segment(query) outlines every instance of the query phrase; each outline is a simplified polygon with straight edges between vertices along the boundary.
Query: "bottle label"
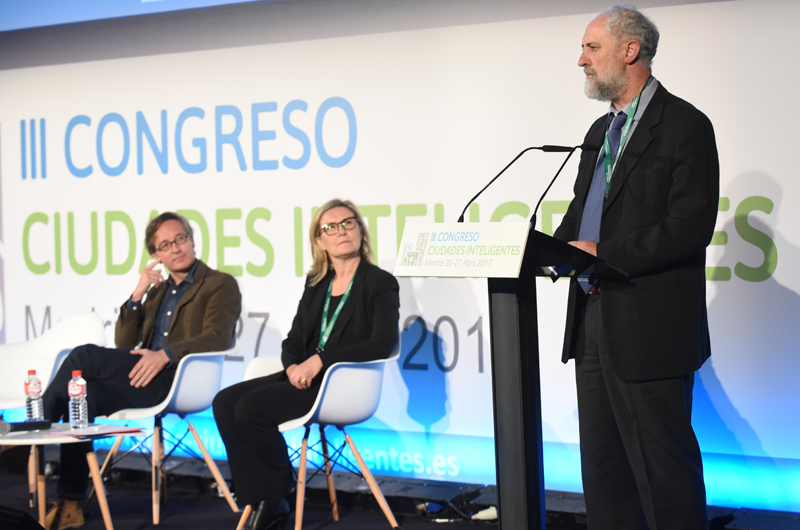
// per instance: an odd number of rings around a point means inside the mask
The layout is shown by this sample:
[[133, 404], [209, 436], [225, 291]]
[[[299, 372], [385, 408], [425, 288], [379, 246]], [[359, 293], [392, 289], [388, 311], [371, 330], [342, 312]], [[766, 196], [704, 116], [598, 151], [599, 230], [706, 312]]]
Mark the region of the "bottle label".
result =
[[25, 385], [25, 394], [37, 394], [42, 392], [42, 387], [41, 382], [25, 382], [24, 387]]
[[85, 394], [85, 385], [80, 384], [70, 383], [68, 386], [68, 396], [77, 396]]

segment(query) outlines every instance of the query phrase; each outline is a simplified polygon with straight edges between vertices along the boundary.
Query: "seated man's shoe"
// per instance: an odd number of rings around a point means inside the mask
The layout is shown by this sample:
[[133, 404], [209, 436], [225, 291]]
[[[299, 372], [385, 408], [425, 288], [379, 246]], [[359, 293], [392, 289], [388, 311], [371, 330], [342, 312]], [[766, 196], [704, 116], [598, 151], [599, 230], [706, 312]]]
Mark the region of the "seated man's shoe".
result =
[[255, 505], [251, 514], [243, 530], [284, 530], [290, 511], [290, 507], [284, 498], [277, 501], [263, 501]]
[[72, 528], [79, 528], [83, 526], [85, 522], [83, 513], [80, 506], [80, 502], [62, 499], [59, 499], [56, 505], [47, 512], [45, 520], [45, 526], [46, 530], [64, 530]]

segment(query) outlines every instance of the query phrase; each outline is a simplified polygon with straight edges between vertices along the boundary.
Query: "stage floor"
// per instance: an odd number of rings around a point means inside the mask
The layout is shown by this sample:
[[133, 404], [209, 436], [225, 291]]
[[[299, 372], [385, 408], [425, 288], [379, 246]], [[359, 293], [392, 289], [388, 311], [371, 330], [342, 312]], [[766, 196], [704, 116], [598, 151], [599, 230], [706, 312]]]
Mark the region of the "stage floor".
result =
[[[216, 493], [210, 474], [203, 464], [186, 458], [168, 474], [167, 499], [161, 510], [161, 521], [159, 527], [153, 527], [149, 466], [132, 460], [125, 461], [126, 468], [111, 473], [106, 486], [110, 510], [115, 530], [140, 530], [148, 528], [177, 529], [189, 528], [234, 530], [241, 515], [232, 512], [225, 500]], [[435, 515], [428, 513], [422, 516], [414, 513], [419, 505], [420, 499], [453, 499], [451, 503], [460, 504], [460, 512], [478, 511], [482, 507], [497, 502], [494, 487], [481, 488], [478, 497], [474, 485], [451, 483], [422, 484], [409, 478], [407, 484], [398, 482], [391, 477], [376, 477], [385, 481], [383, 487], [398, 523], [406, 530], [419, 530], [445, 527], [455, 530], [480, 527], [497, 528], [496, 522], [472, 522], [461, 519], [455, 511], [444, 507]], [[366, 488], [349, 475], [337, 476], [340, 516], [339, 522], [332, 521], [324, 479], [320, 476], [310, 480], [307, 492], [303, 528], [313, 530], [390, 530], [390, 526]], [[800, 521], [795, 514], [742, 509], [709, 507], [710, 530], [737, 529], [800, 529]], [[4, 451], [0, 460], [0, 506], [25, 511], [38, 520], [38, 509], [29, 507], [26, 468], [26, 451], [13, 453]], [[547, 491], [547, 530], [586, 530], [582, 495]], [[104, 525], [96, 502], [84, 528], [88, 530], [104, 530]], [[49, 504], [56, 498], [56, 483], [49, 479], [45, 485]], [[48, 449], [47, 459], [52, 465], [58, 458], [58, 447]], [[226, 462], [217, 462], [224, 477], [229, 477]], [[469, 501], [465, 504], [457, 500], [461, 489]], [[286, 528], [294, 528], [293, 513]], [[437, 516], [447, 521], [430, 520]], [[98, 453], [102, 460], [105, 450]]]
[[[166, 503], [162, 508], [160, 528], [164, 530], [196, 528], [203, 529], [235, 529], [240, 515], [234, 514], [224, 500], [198, 488], [194, 491], [184, 485], [168, 489]], [[150, 490], [142, 484], [110, 484], [107, 488], [109, 506], [115, 530], [139, 530], [153, 527], [152, 523]], [[334, 530], [390, 530], [389, 524], [380, 512], [368, 510], [340, 508], [340, 522], [334, 522], [328, 507], [306, 503], [303, 528], [311, 530], [329, 529]], [[28, 507], [27, 475], [12, 472], [6, 469], [0, 469], [0, 505], [26, 511], [35, 519], [39, 518], [37, 509]], [[431, 529], [442, 526], [415, 516], [395, 513], [398, 523], [405, 529]], [[97, 503], [84, 528], [88, 530], [103, 530], [104, 526]], [[446, 524], [449, 529], [475, 528], [474, 524], [463, 521]], [[49, 501], [55, 498], [56, 488], [54, 483], [48, 481], [46, 489]], [[292, 514], [286, 528], [293, 528], [295, 518]]]

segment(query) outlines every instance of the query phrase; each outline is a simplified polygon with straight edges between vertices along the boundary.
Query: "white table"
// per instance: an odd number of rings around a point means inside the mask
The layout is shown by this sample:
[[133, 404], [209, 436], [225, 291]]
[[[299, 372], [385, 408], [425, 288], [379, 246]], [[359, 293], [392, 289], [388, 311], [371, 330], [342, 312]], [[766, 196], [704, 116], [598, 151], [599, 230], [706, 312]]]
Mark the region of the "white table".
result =
[[[66, 434], [59, 436], [51, 436], [55, 434], [71, 432], [69, 424], [53, 424], [50, 430], [21, 432], [14, 432], [4, 435], [0, 435], [0, 445], [33, 445], [31, 464], [29, 466], [29, 482], [32, 492], [35, 484], [38, 501], [39, 522], [44, 528], [45, 524], [45, 479], [42, 472], [43, 465], [41, 448], [46, 445], [76, 443], [123, 434], [134, 435], [138, 433], [106, 433], [88, 438], [77, 438]], [[91, 451], [86, 455], [95, 491], [97, 495], [106, 529], [113, 530], [113, 527], [105, 493], [95, 453]], [[96, 426], [107, 431], [110, 426], [104, 424]]]

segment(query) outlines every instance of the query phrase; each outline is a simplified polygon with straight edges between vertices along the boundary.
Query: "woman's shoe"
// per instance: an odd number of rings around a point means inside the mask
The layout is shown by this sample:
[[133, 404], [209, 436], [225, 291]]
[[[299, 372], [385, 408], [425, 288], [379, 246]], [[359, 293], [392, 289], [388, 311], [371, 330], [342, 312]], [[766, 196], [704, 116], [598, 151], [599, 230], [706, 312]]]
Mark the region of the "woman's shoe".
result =
[[284, 530], [290, 511], [290, 507], [284, 498], [277, 501], [262, 501], [254, 506], [249, 519], [244, 527], [244, 530]]

